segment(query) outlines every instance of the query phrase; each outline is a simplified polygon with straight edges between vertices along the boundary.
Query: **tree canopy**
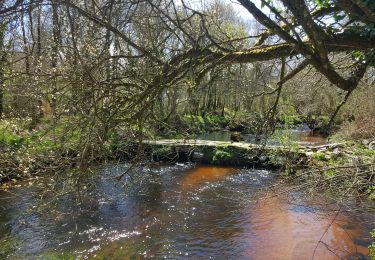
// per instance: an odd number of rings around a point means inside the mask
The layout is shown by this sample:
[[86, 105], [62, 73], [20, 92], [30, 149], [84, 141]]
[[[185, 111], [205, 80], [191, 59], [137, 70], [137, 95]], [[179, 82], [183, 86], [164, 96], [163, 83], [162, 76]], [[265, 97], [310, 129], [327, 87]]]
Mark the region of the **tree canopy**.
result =
[[[266, 81], [253, 85], [274, 85], [270, 91], [248, 93], [248, 88], [243, 98], [258, 96], [264, 93], [276, 94], [276, 101], [279, 100], [282, 85], [308, 67], [312, 67], [340, 90], [350, 94], [357, 86], [369, 68], [374, 65], [375, 31], [374, 26], [375, 2], [366, 0], [271, 0], [226, 2], [218, 0], [204, 1], [200, 4], [184, 0], [28, 0], [4, 0], [0, 6], [1, 41], [0, 78], [0, 115], [4, 109], [5, 100], [15, 106], [19, 103], [16, 99], [28, 99], [27, 105], [18, 107], [31, 117], [35, 125], [46, 110], [56, 118], [75, 114], [69, 120], [84, 120], [90, 127], [94, 125], [99, 139], [104, 140], [110, 129], [119, 124], [128, 124], [131, 129], [136, 121], [140, 128], [144, 118], [160, 119], [152, 112], [158, 106], [164, 106], [160, 100], [168, 99], [169, 114], [160, 117], [169, 119], [179, 99], [175, 88], [184, 85], [185, 96], [193, 97], [195, 88], [210, 89], [217, 76], [223, 82], [224, 77], [242, 78], [238, 88], [252, 77], [260, 77], [258, 62], [274, 63], [270, 69], [261, 68], [268, 73]], [[227, 95], [216, 89], [201, 102], [224, 112]], [[237, 15], [232, 6], [240, 4], [247, 10], [246, 19]], [[272, 105], [270, 115], [274, 115], [276, 106]], [[237, 97], [242, 94], [234, 89], [233, 94]], [[239, 103], [234, 99], [233, 106], [238, 107]], [[80, 126], [84, 123], [80, 122], [73, 125]]]
[[[317, 0], [310, 1], [298, 0], [267, 1], [261, 0], [263, 9], [267, 9], [267, 13], [258, 8], [251, 0], [238, 0], [258, 22], [264, 26], [265, 31], [257, 36], [257, 42], [248, 49], [228, 46], [227, 41], [233, 42], [243, 40], [233, 38], [223, 39], [213, 35], [209, 28], [218, 24], [208, 25], [211, 15], [195, 9], [182, 2], [182, 14], [176, 11], [172, 15], [167, 7], [172, 5], [177, 8], [173, 1], [139, 1], [147, 5], [158, 15], [166, 30], [180, 31], [180, 33], [189, 39], [188, 43], [190, 48], [185, 48], [184, 52], [170, 57], [164, 68], [170, 66], [175, 69], [176, 64], [188, 60], [195, 63], [214, 64], [251, 62], [295, 56], [303, 56], [306, 60], [300, 66], [312, 65], [330, 81], [338, 87], [347, 91], [353, 90], [363, 76], [367, 67], [372, 63], [375, 43], [374, 21], [375, 11], [375, 3], [370, 1], [354, 0], [325, 1]], [[123, 31], [115, 27], [103, 17], [93, 14], [70, 1], [64, 4], [70, 5], [83, 15], [117, 34], [141, 54], [162, 65], [163, 61], [157, 59], [151, 50], [145, 49], [132, 40], [125, 36]], [[339, 52], [352, 52], [354, 60], [352, 66], [352, 74], [346, 77], [336, 71], [330, 60], [330, 54]], [[202, 30], [201, 35], [194, 35], [187, 27], [194, 26], [191, 22], [195, 15], [200, 21], [194, 25]], [[170, 75], [175, 76], [176, 71]], [[177, 67], [183, 71], [182, 67]], [[248, 37], [256, 37], [252, 35]], [[266, 43], [267, 39], [271, 39]]]

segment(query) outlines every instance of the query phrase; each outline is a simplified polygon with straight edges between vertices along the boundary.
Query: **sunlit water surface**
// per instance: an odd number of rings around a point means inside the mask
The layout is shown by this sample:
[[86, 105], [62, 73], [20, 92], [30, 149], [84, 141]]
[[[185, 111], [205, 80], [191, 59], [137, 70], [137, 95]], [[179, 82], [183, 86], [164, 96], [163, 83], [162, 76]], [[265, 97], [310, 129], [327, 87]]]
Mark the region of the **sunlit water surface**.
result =
[[[278, 181], [274, 172], [265, 170], [241, 169], [218, 167], [208, 167], [178, 164], [171, 166], [165, 165], [137, 168], [131, 172], [132, 178], [125, 176], [120, 182], [114, 177], [122, 174], [129, 167], [125, 165], [101, 167], [97, 173], [83, 174], [81, 179], [68, 182], [43, 180], [44, 184], [27, 183], [0, 193], [0, 205], [1, 241], [11, 247], [2, 256], [11, 259], [55, 259], [62, 256], [83, 259], [122, 259], [126, 257], [187, 259], [367, 259], [367, 247], [370, 243], [369, 232], [375, 218], [371, 213], [347, 212], [348, 207], [342, 206], [337, 214], [339, 206], [324, 199], [308, 199], [299, 192], [292, 192], [287, 196], [276, 196], [275, 189], [270, 188]], [[75, 191], [68, 192], [65, 188], [75, 186]], [[280, 188], [288, 188], [284, 183]]]

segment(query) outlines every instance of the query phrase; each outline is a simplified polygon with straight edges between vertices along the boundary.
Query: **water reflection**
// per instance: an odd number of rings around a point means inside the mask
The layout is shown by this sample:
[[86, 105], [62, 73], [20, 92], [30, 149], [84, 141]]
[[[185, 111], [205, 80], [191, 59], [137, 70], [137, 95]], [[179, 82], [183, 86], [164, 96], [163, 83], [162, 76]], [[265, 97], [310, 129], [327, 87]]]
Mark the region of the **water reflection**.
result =
[[[106, 167], [92, 175], [90, 183], [86, 183], [85, 178], [79, 181], [79, 191], [63, 195], [51, 203], [43, 187], [21, 187], [12, 189], [9, 193], [2, 193], [0, 203], [1, 229], [0, 240], [13, 239], [19, 242], [12, 252], [7, 254], [10, 258], [23, 259], [37, 258], [48, 259], [58, 256], [71, 256], [75, 258], [122, 259], [126, 257], [158, 258], [227, 259], [310, 259], [320, 237], [323, 237], [316, 250], [315, 259], [336, 259], [332, 251], [344, 259], [350, 255], [364, 256], [367, 252], [366, 246], [369, 242], [366, 221], [374, 221], [374, 215], [355, 218], [343, 212], [332, 222], [334, 215], [329, 214], [338, 206], [315, 208], [313, 202], [304, 198], [300, 193], [295, 193], [293, 198], [272, 196], [266, 200], [262, 200], [270, 186], [275, 183], [275, 173], [265, 170], [239, 169], [220, 167], [195, 167], [181, 164], [172, 166], [156, 166], [152, 168], [137, 168], [130, 188], [125, 189], [124, 184], [113, 178], [127, 169], [127, 165]], [[46, 210], [34, 210], [47, 203]], [[56, 185], [61, 188], [65, 185]]]
[[349, 257], [354, 257], [354, 259], [365, 259], [368, 252], [367, 247], [355, 243], [354, 238], [358, 238], [364, 235], [361, 229], [360, 223], [356, 223], [353, 228], [348, 228], [347, 224], [354, 220], [343, 214], [332, 209], [323, 211], [297, 210], [289, 204], [288, 200], [282, 199], [276, 195], [259, 203], [250, 209], [251, 236], [249, 239], [249, 249], [245, 255], [254, 259], [346, 259]]
[[[312, 132], [307, 126], [300, 127], [288, 130], [280, 130], [278, 135], [288, 136], [288, 140], [295, 142], [301, 145], [322, 145], [327, 143], [327, 139], [323, 136]], [[230, 142], [231, 132], [227, 131], [214, 131], [216, 132], [204, 133], [197, 136], [196, 139], [201, 140], [221, 141], [225, 141]], [[244, 142], [249, 143], [258, 143], [255, 135], [251, 134], [243, 134]], [[269, 137], [266, 144], [273, 145], [277, 145], [281, 143], [276, 136], [274, 137]]]
[[198, 167], [188, 171], [186, 175], [181, 182], [181, 185], [182, 189], [192, 188], [196, 188], [201, 184], [205, 183], [214, 182], [222, 179], [227, 175], [235, 173], [239, 171], [239, 169], [222, 167], [213, 167], [209, 166], [211, 167]]

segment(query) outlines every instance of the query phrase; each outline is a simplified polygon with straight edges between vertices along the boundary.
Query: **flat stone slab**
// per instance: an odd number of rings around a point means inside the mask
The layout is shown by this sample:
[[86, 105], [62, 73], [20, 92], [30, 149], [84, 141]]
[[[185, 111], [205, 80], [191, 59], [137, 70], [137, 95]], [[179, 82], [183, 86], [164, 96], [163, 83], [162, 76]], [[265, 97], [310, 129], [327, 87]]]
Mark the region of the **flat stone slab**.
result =
[[[246, 149], [257, 149], [255, 148], [264, 149], [288, 149], [288, 146], [276, 145], [263, 145], [253, 144], [242, 142], [238, 142], [216, 141], [207, 140], [191, 139], [164, 139], [160, 140], [147, 140], [143, 142], [150, 145], [180, 146], [206, 146], [210, 147], [225, 146], [229, 146], [241, 148]], [[329, 148], [333, 148], [340, 147], [344, 145], [343, 143], [333, 143], [324, 145], [314, 146], [306, 145], [306, 146], [298, 144], [298, 149], [303, 150], [311, 150], [309, 149], [318, 150], [323, 150]]]
[[[263, 145], [240, 142], [217, 141], [194, 139], [162, 139], [158, 140], [143, 140], [143, 154], [155, 161], [168, 161], [193, 162], [218, 165], [251, 166], [258, 165], [268, 167], [283, 167], [285, 160], [293, 160], [293, 163], [299, 164], [303, 164], [308, 158], [313, 156], [317, 152], [332, 153], [333, 150], [344, 147], [346, 144], [338, 143], [334, 143], [316, 146], [310, 146], [298, 144], [286, 145]], [[131, 158], [132, 153], [125, 153], [124, 156]], [[139, 149], [137, 145], [134, 148]], [[137, 154], [137, 150], [133, 151]]]

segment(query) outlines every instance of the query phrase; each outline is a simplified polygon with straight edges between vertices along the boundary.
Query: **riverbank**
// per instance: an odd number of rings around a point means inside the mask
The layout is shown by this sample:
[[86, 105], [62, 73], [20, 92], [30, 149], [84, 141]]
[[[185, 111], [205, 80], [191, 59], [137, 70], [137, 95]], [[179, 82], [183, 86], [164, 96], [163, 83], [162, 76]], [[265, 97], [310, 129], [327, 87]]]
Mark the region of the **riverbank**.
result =
[[[190, 162], [209, 165], [277, 169], [285, 176], [289, 178], [294, 178], [302, 183], [309, 183], [316, 186], [316, 182], [320, 183], [319, 187], [328, 189], [347, 190], [360, 196], [367, 196], [373, 199], [375, 190], [374, 185], [373, 169], [375, 162], [374, 140], [363, 140], [359, 142], [341, 140], [323, 145], [302, 145], [290, 140], [279, 142], [279, 145], [259, 145], [248, 143], [201, 140], [159, 140], [138, 142], [126, 140], [117, 135], [107, 143], [106, 154], [92, 161], [86, 161], [82, 159], [81, 152], [75, 147], [73, 139], [68, 146], [58, 146], [44, 137], [37, 142], [31, 137], [18, 136], [11, 133], [3, 132], [0, 160], [0, 182], [9, 181], [16, 181], [23, 178], [76, 168], [88, 167], [108, 161], [118, 161], [131, 162], [136, 164], [142, 162]], [[284, 136], [279, 139], [283, 140]]]
[[[309, 146], [291, 145], [258, 145], [245, 143], [199, 140], [158, 140], [154, 141], [144, 141], [140, 153], [156, 162], [190, 162], [209, 165], [264, 168], [269, 169], [277, 169], [286, 179], [301, 183], [304, 187], [316, 189], [316, 192], [329, 191], [342, 196], [353, 194], [375, 199], [375, 181], [374, 177], [375, 151], [370, 142], [367, 144], [352, 142], [332, 143], [324, 145]], [[121, 159], [122, 154], [118, 153]]]

